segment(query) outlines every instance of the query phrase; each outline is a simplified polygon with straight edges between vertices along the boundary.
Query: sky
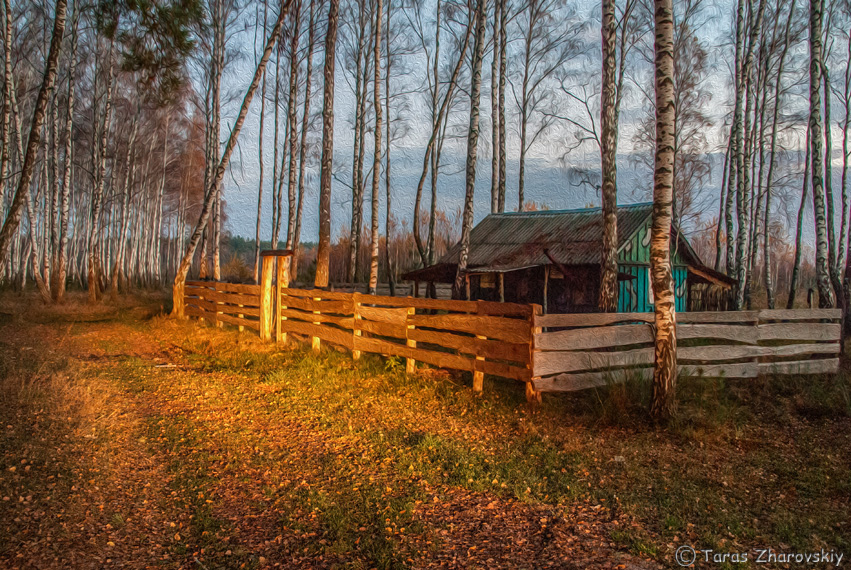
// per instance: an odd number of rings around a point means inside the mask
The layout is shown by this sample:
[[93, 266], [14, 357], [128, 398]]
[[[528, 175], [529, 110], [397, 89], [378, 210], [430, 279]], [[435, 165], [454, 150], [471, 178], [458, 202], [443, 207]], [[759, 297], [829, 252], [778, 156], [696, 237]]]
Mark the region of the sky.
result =
[[[550, 130], [527, 154], [525, 199], [553, 209], [579, 208], [600, 204], [596, 190], [575, 184], [569, 175], [569, 166], [575, 166], [598, 170], [599, 154], [594, 146], [588, 145], [563, 157], [566, 148], [573, 140], [572, 129], [561, 127]], [[254, 238], [257, 206], [260, 97], [257, 93], [246, 122], [224, 186], [228, 220], [226, 229], [235, 235]], [[409, 97], [410, 109], [404, 113], [410, 132], [403, 140], [395, 141], [391, 151], [393, 182], [393, 214], [411, 224], [415, 191], [430, 124], [422, 96], [415, 92]], [[351, 178], [354, 102], [341, 60], [338, 55], [335, 97], [335, 179], [332, 185], [332, 230], [334, 235], [349, 224], [351, 212], [351, 192], [347, 185]], [[706, 80], [713, 95], [707, 111], [717, 122], [707, 136], [713, 158], [713, 171], [701, 197], [699, 208], [706, 220], [717, 215], [723, 156], [723, 119], [727, 111], [728, 72], [725, 49], [713, 50], [712, 68]], [[636, 164], [632, 139], [638, 121], [647, 115], [647, 101], [636, 88], [628, 90], [622, 109], [619, 154], [619, 202], [626, 203], [648, 200], [650, 194], [650, 172]], [[485, 56], [483, 67], [482, 119], [473, 221], [478, 222], [490, 211], [490, 55]], [[463, 204], [466, 137], [448, 142], [444, 152], [444, 166], [439, 179], [439, 208], [450, 214], [461, 210]], [[233, 38], [232, 43], [248, 54], [230, 68], [225, 76], [225, 89], [235, 95], [224, 109], [227, 125], [231, 124], [241, 98], [254, 70], [254, 60], [250, 53], [255, 30], [251, 27]], [[730, 1], [706, 2], [705, 16], [697, 33], [708, 46], [729, 45], [732, 13]], [[271, 238], [272, 114], [267, 103], [264, 149], [265, 177], [261, 239]], [[516, 209], [519, 147], [517, 122], [510, 109], [512, 101], [509, 88], [507, 210]], [[308, 168], [307, 191], [304, 213], [302, 241], [315, 241], [318, 233], [318, 165]], [[589, 21], [589, 43], [599, 35], [599, 4], [580, 0], [576, 10], [579, 21]], [[419, 90], [422, 77], [416, 73], [426, 64], [423, 55], [408, 59], [414, 74], [400, 79], [414, 91]], [[572, 66], [586, 73], [594, 73], [600, 57], [595, 51], [590, 58], [571, 62]], [[577, 106], [564, 105], [558, 112], [580, 118], [582, 111]], [[321, 79], [313, 84], [315, 110], [321, 103]], [[459, 110], [459, 123], [464, 124], [470, 99], [465, 98]], [[370, 168], [372, 160], [372, 136], [366, 142], [366, 168]], [[778, 204], [788, 215], [798, 207], [792, 202]], [[382, 176], [381, 194], [382, 232], [384, 225], [384, 185]], [[321, 45], [313, 64], [321, 71], [322, 55]], [[230, 130], [223, 124], [223, 137]], [[318, 122], [314, 132], [319, 133], [321, 126]], [[422, 207], [428, 209], [427, 196]]]

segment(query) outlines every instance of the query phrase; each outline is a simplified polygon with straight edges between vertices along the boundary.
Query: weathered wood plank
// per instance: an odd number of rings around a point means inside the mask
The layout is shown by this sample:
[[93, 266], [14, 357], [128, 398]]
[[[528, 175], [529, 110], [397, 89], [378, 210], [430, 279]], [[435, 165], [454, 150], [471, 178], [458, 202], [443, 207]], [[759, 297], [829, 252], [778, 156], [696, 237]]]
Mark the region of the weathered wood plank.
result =
[[418, 329], [411, 329], [408, 333], [408, 338], [420, 342], [424, 342], [458, 350], [462, 352], [487, 358], [527, 363], [530, 357], [529, 346], [523, 343], [510, 343], [502, 341], [484, 340], [473, 337], [462, 336], [445, 332], [441, 332]]
[[840, 354], [840, 345], [838, 341], [829, 343], [815, 343], [803, 344], [785, 345], [769, 347], [762, 347], [764, 356], [784, 357], [823, 354]]
[[186, 287], [212, 288], [217, 291], [238, 293], [259, 296], [261, 288], [260, 285], [250, 284], [238, 284], [210, 281], [186, 281]]
[[318, 338], [322, 340], [334, 343], [352, 350], [352, 333], [324, 325], [319, 325], [288, 319], [281, 322], [282, 330], [291, 333], [300, 334]]
[[361, 295], [359, 302], [377, 305], [382, 305], [394, 307], [412, 307], [418, 309], [427, 309], [452, 312], [478, 313], [483, 315], [528, 317], [531, 313], [530, 305], [523, 304], [489, 302], [485, 301], [468, 301], [418, 298], [412, 297], [397, 297]]
[[699, 323], [757, 323], [759, 316], [759, 311], [723, 311], [721, 312], [693, 312], [677, 313], [676, 318], [678, 323], [690, 323], [694, 324]]
[[708, 361], [710, 362], [734, 360], [760, 357], [764, 352], [764, 347], [749, 345], [711, 345], [706, 346], [678, 347], [677, 352], [678, 361]]
[[401, 339], [405, 339], [407, 330], [406, 325], [402, 325], [385, 323], [372, 321], [362, 319], [357, 322], [358, 329], [364, 332], [368, 332], [374, 334]]
[[762, 363], [758, 366], [761, 374], [784, 374], [789, 375], [802, 374], [833, 374], [839, 371], [839, 358], [825, 359], [809, 360], [789, 362], [771, 363]]
[[759, 325], [758, 333], [760, 341], [777, 340], [799, 340], [822, 341], [839, 341], [841, 333], [841, 325], [829, 323], [770, 323]]
[[634, 369], [599, 372], [564, 374], [542, 378], [538, 378], [533, 380], [536, 389], [542, 392], [570, 392], [624, 382], [628, 378], [639, 378], [650, 379], [653, 375], [653, 368], [634, 368]]
[[247, 316], [253, 316], [260, 317], [260, 307], [241, 307], [237, 305], [221, 304], [216, 304], [217, 311], [229, 314], [236, 315], [241, 314]]
[[374, 307], [361, 304], [358, 309], [360, 316], [364, 319], [398, 325], [405, 325], [407, 317], [407, 308], [392, 308]]
[[520, 343], [529, 342], [531, 335], [530, 322], [523, 320], [488, 316], [468, 315], [413, 315], [408, 318], [408, 323], [417, 327], [426, 327], [485, 335], [489, 338]]
[[678, 323], [676, 328], [677, 340], [702, 339], [730, 340], [750, 344], [756, 344], [758, 340], [758, 336], [753, 326], [744, 325], [720, 324], [700, 324]]
[[531, 380], [531, 370], [525, 367], [515, 366], [505, 363], [477, 359], [473, 361], [474, 371], [480, 373], [512, 379], [524, 382]]
[[831, 319], [836, 320], [841, 319], [841, 309], [794, 309], [790, 310], [780, 309], [768, 310], [770, 309], [759, 310], [759, 317], [761, 321], [770, 320], [783, 320], [790, 321]]
[[536, 350], [577, 350], [624, 346], [633, 344], [652, 343], [654, 339], [651, 329], [646, 323], [637, 325], [628, 325], [574, 329], [541, 333], [535, 335], [534, 346]]
[[184, 298], [184, 306], [194, 306], [206, 311], [213, 313], [217, 312], [217, 304], [211, 301], [208, 301], [204, 299], [194, 298], [186, 297], [188, 298]]
[[339, 300], [316, 300], [290, 296], [286, 294], [282, 294], [281, 305], [289, 308], [293, 308], [311, 311], [319, 311], [323, 313], [330, 313], [353, 314], [353, 305], [351, 301]]
[[409, 358], [411, 357], [412, 351], [417, 350], [402, 344], [394, 343], [385, 340], [361, 336], [355, 336], [353, 343], [354, 349], [364, 352]]
[[329, 291], [318, 289], [301, 289], [288, 287], [283, 290], [281, 294], [298, 297], [309, 298], [320, 298], [324, 300], [333, 300], [350, 301], [352, 298], [352, 293]]
[[221, 314], [221, 313], [216, 316], [217, 320], [222, 322], [239, 326], [247, 327], [259, 330], [260, 325], [259, 320], [242, 319], [238, 317], [226, 314]]
[[585, 314], [560, 314], [536, 315], [533, 319], [533, 326], [538, 327], [549, 327], [553, 328], [564, 327], [583, 327], [602, 326], [616, 323], [627, 322], [647, 322], [651, 323], [655, 321], [655, 317], [653, 313], [589, 313]]
[[759, 369], [756, 362], [749, 362], [702, 365], [693, 365], [683, 364], [678, 366], [678, 374], [684, 377], [714, 377], [737, 378], [754, 378], [758, 376]]
[[298, 320], [303, 322], [316, 323], [328, 323], [337, 325], [342, 328], [351, 330], [353, 327], [354, 319], [351, 317], [344, 317], [332, 315], [320, 314], [318, 315], [311, 312], [306, 312], [290, 309], [281, 309], [281, 316], [286, 318], [286, 320]]
[[[653, 378], [653, 367], [616, 370], [614, 371], [565, 374], [534, 379], [534, 383], [537, 389], [543, 392], [566, 392], [604, 386], [614, 383], [619, 383], [627, 379], [641, 378], [649, 380]], [[700, 366], [688, 365], [678, 365], [678, 375], [683, 378], [697, 377], [756, 378], [760, 370], [755, 362]]]
[[204, 292], [203, 295], [204, 299], [236, 305], [241, 304], [248, 306], [260, 307], [260, 297], [258, 296], [222, 292], [209, 290]]
[[546, 376], [566, 372], [585, 371], [622, 366], [639, 366], [653, 363], [654, 357], [654, 348], [643, 348], [618, 352], [535, 352], [532, 356], [533, 361], [532, 372], [533, 377]]

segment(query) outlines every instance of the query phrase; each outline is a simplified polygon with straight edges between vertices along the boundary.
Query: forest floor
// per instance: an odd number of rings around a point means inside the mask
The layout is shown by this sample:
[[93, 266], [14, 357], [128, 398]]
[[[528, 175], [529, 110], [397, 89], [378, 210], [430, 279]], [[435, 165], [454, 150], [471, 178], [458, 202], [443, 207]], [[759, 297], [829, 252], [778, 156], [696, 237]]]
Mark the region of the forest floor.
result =
[[851, 554], [851, 385], [848, 374], [823, 379], [787, 378], [743, 382], [695, 381], [680, 386], [678, 419], [664, 430], [646, 423], [646, 385], [630, 384], [570, 395], [545, 396], [542, 407], [528, 408], [521, 386], [486, 378], [484, 395], [473, 394], [467, 377], [429, 369], [408, 378], [402, 362], [366, 356], [355, 363], [348, 354], [326, 349], [315, 357], [298, 342], [285, 347], [260, 342], [255, 334], [163, 317], [164, 296], [137, 296], [94, 307], [82, 305], [80, 296], [61, 308], [41, 307], [33, 296], [0, 295], [0, 567], [7, 568], [418, 568], [675, 568], [674, 551], [682, 544], [729, 554], [764, 547], [797, 552], [824, 549]]

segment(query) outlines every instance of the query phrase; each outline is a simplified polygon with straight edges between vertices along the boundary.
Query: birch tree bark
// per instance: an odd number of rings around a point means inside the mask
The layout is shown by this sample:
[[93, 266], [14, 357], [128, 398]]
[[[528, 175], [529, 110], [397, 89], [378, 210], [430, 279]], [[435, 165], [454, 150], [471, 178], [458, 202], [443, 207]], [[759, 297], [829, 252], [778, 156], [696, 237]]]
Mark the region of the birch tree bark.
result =
[[656, 104], [656, 143], [654, 177], [654, 191], [650, 251], [650, 268], [655, 310], [655, 348], [653, 385], [650, 409], [651, 416], [657, 421], [666, 421], [673, 416], [675, 409], [675, 393], [677, 376], [675, 294], [670, 255], [670, 244], [672, 223], [675, 111], [674, 96], [673, 0], [655, 0], [655, 82]]
[[334, 106], [334, 85], [339, 6], [339, 0], [329, 0], [329, 10], [325, 44], [324, 84], [323, 103], [323, 130], [320, 175], [319, 220], [319, 241], [317, 249], [317, 260], [315, 282], [316, 287], [323, 288], [328, 286], [329, 278], [331, 223], [331, 188], [333, 160]]
[[476, 33], [474, 47], [472, 69], [472, 83], [470, 93], [470, 114], [467, 144], [467, 153], [465, 173], [465, 198], [462, 221], [459, 262], [454, 285], [455, 296], [460, 297], [464, 287], [466, 276], [470, 236], [472, 228], [477, 155], [479, 134], [481, 71], [484, 48], [486, 21], [486, 6], [487, 0], [476, 0]]
[[598, 304], [600, 312], [616, 312], [618, 304], [618, 274], [617, 251], [618, 247], [617, 226], [617, 158], [618, 118], [616, 114], [616, 51], [617, 29], [615, 15], [615, 0], [602, 0], [602, 84], [600, 120], [601, 126], [602, 227], [601, 278]]
[[822, 54], [822, 25], [824, 0], [810, 0], [810, 36], [809, 40], [810, 54], [810, 111], [809, 120], [812, 186], [816, 232], [816, 253], [815, 266], [820, 308], [829, 308], [834, 306], [833, 290], [829, 270], [827, 228], [825, 205], [823, 135], [821, 114]]
[[[34, 172], [38, 149], [41, 143], [41, 129], [45, 120], [47, 104], [55, 83], [57, 64], [59, 59], [65, 24], [67, 0], [56, 0], [54, 20], [50, 46], [41, 83], [34, 107], [26, 151], [21, 168], [21, 173], [11, 206], [0, 232], [0, 264], [4, 263], [8, 256], [10, 246], [21, 219], [22, 208], [29, 193]], [[10, 0], [4, 0], [7, 20], [7, 30], [9, 29], [8, 20], [11, 16]]]
[[381, 44], [382, 30], [383, 0], [376, 0], [373, 65], [374, 78], [373, 85], [374, 111], [375, 115], [371, 207], [371, 241], [369, 287], [369, 293], [375, 295], [377, 291], [379, 263], [379, 193], [382, 145], [382, 132], [381, 77]]

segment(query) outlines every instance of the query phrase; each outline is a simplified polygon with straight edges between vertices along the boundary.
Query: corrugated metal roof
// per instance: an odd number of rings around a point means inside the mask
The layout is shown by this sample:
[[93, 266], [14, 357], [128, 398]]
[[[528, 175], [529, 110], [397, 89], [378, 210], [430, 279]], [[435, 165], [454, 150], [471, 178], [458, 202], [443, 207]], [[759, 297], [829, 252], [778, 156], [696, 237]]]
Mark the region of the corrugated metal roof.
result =
[[[601, 207], [586, 209], [506, 213], [489, 215], [473, 228], [471, 233], [468, 266], [469, 270], [488, 271], [508, 271], [552, 263], [543, 250], [548, 250], [554, 259], [565, 265], [599, 264], [601, 260], [602, 226]], [[618, 229], [619, 249], [652, 214], [652, 202], [618, 206]], [[457, 264], [461, 245], [457, 243], [438, 263]]]

